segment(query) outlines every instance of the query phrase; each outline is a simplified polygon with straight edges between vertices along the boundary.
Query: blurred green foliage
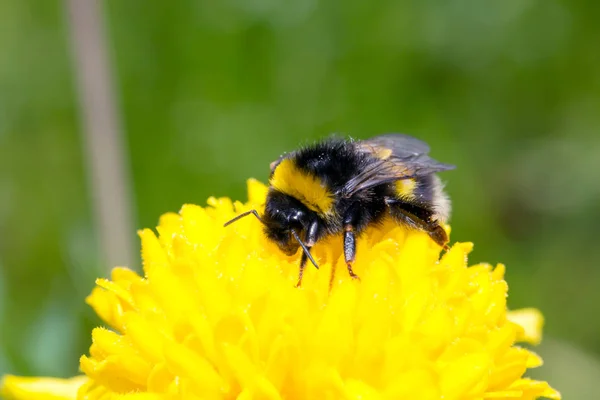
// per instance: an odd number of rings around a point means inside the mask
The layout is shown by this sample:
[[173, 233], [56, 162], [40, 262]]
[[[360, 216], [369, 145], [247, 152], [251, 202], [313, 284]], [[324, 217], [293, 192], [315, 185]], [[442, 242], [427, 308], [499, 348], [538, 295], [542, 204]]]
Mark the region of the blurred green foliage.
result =
[[[184, 202], [202, 203], [211, 195], [245, 198], [245, 180], [252, 176], [266, 181], [269, 162], [281, 153], [336, 131], [359, 138], [392, 131], [411, 133], [431, 143], [433, 157], [460, 167], [442, 175], [454, 203], [452, 240], [476, 242], [472, 260], [507, 263], [511, 307], [536, 306], [547, 316], [546, 333], [550, 344], [540, 350], [549, 364], [541, 374], [564, 392], [566, 398], [586, 400], [600, 368], [600, 247], [596, 245], [597, 224], [600, 219], [600, 24], [600, 4], [588, 0], [530, 0], [491, 2], [471, 0], [380, 1], [376, 2], [299, 0], [290, 3], [273, 0], [176, 1], [106, 1], [106, 19], [133, 180], [136, 227], [153, 227], [161, 213], [178, 210]], [[0, 0], [0, 172], [0, 373], [71, 375], [76, 372], [79, 355], [87, 351], [90, 330], [98, 321], [83, 302], [97, 276], [107, 274], [97, 243], [83, 147], [66, 11], [59, 1]]]

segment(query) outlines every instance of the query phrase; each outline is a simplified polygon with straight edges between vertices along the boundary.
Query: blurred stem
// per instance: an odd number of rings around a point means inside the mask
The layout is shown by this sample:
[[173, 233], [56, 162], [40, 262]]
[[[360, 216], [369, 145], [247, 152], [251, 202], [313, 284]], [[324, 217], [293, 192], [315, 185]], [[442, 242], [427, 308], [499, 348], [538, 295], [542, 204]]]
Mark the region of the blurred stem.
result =
[[115, 98], [114, 87], [107, 50], [101, 6], [102, 2], [98, 0], [66, 0], [65, 4], [69, 18], [72, 50], [81, 114], [83, 139], [96, 228], [102, 254], [102, 262], [106, 262], [108, 267], [119, 265], [133, 266], [133, 249], [132, 206], [129, 171], [125, 168], [128, 164]]

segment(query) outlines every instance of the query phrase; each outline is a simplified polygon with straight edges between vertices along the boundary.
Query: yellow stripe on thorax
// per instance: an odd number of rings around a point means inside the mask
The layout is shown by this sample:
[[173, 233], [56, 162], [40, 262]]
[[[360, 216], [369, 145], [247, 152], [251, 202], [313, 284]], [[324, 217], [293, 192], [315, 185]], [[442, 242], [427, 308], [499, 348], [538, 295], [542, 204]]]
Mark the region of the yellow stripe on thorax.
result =
[[276, 168], [270, 180], [270, 185], [281, 192], [299, 200], [310, 209], [318, 213], [325, 214], [332, 213], [333, 203], [333, 196], [323, 182], [319, 179], [299, 169], [291, 159], [284, 159]]
[[409, 200], [413, 200], [416, 198], [415, 194], [415, 190], [417, 186], [417, 183], [415, 179], [403, 179], [395, 182], [395, 186], [396, 194], [401, 198]]

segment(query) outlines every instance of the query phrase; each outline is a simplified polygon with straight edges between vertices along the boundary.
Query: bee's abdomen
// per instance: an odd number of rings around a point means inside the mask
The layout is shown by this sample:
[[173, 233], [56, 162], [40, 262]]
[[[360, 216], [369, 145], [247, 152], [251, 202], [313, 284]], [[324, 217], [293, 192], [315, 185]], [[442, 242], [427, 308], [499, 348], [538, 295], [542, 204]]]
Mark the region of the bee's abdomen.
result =
[[390, 190], [396, 200], [413, 205], [430, 212], [433, 219], [442, 222], [446, 222], [449, 217], [451, 208], [449, 199], [443, 190], [443, 185], [441, 180], [434, 174], [421, 177], [399, 180], [391, 184]]
[[420, 185], [417, 179], [412, 178], [410, 179], [402, 179], [394, 182], [392, 190], [395, 196], [399, 199], [410, 201], [414, 201], [423, 196], [423, 185]]

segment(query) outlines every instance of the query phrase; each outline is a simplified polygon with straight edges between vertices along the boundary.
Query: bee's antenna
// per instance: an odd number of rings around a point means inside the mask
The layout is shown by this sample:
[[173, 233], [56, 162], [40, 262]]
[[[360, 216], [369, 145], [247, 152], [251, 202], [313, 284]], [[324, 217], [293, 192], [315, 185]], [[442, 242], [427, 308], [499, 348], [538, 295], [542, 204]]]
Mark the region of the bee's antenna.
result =
[[238, 220], [251, 214], [253, 214], [260, 222], [264, 224], [264, 222], [257, 212], [257, 211], [253, 209], [254, 210], [250, 210], [239, 215], [225, 223], [224, 226], [225, 227]]
[[319, 269], [318, 265], [317, 264], [313, 258], [309, 250], [297, 234], [295, 230], [292, 229], [291, 232], [294, 237], [298, 242], [302, 248], [304, 252], [307, 257], [315, 267], [315, 268]]

